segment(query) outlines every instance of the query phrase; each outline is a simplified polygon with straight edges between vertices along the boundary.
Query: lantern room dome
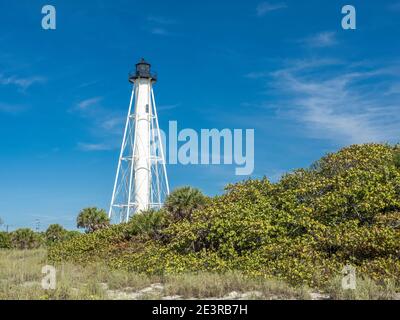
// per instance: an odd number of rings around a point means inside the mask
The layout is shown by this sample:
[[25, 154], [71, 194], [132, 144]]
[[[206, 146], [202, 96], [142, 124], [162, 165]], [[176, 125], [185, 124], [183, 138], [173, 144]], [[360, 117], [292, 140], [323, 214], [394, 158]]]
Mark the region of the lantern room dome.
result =
[[133, 83], [135, 80], [140, 78], [143, 79], [151, 79], [153, 83], [154, 82], [158, 79], [156, 75], [151, 73], [151, 64], [147, 62], [143, 57], [136, 65], [136, 69], [133, 73], [129, 75], [129, 82]]

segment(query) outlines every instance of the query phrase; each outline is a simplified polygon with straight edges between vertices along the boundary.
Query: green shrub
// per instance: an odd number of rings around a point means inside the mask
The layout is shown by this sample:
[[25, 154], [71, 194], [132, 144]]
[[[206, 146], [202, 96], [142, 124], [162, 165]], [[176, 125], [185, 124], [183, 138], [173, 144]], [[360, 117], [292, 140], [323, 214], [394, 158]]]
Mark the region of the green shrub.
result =
[[36, 233], [32, 230], [27, 228], [21, 228], [23, 229], [18, 229], [10, 234], [12, 247], [18, 249], [33, 249], [38, 248], [43, 245], [44, 241], [44, 239], [42, 235], [38, 233]]
[[64, 241], [65, 240], [69, 240], [81, 235], [82, 233], [78, 231], [68, 231], [67, 229], [65, 237]]
[[395, 166], [400, 169], [400, 145], [397, 145], [395, 148], [394, 152], [393, 153], [393, 161]]
[[351, 264], [366, 277], [382, 282], [400, 279], [400, 170], [396, 163], [398, 147], [376, 144], [352, 145], [324, 157], [307, 169], [301, 169], [285, 175], [278, 183], [270, 183], [267, 179], [246, 181], [227, 186], [225, 194], [209, 199], [190, 188], [172, 194], [162, 211], [138, 214], [128, 223], [80, 236], [51, 248], [49, 256], [55, 260], [72, 260], [86, 263], [98, 259], [103, 259], [109, 266], [142, 273], [164, 275], [186, 272], [206, 271], [221, 272], [240, 270], [245, 274], [259, 277], [283, 279], [292, 284], [318, 286], [325, 284], [338, 275], [346, 264]]
[[11, 247], [11, 238], [9, 233], [4, 232], [0, 232], [0, 249], [10, 249]]
[[114, 250], [117, 250], [124, 247], [124, 243], [130, 239], [126, 223], [108, 228], [102, 229], [92, 233], [78, 235], [69, 240], [51, 246], [48, 251], [49, 259], [55, 262], [64, 261], [71, 261], [86, 264], [98, 260], [107, 260]]

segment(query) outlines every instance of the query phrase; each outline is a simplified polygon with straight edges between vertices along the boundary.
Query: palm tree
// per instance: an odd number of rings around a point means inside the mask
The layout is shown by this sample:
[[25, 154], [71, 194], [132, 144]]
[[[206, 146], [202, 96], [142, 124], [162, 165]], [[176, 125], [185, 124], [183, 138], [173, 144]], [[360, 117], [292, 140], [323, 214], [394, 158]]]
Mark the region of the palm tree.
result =
[[32, 230], [27, 228], [21, 228], [23, 229], [18, 229], [15, 231], [11, 233], [11, 240], [13, 248], [20, 249], [29, 249], [38, 248], [42, 243], [42, 239], [40, 235], [41, 234], [36, 233]]
[[95, 207], [87, 208], [82, 210], [79, 214], [77, 218], [77, 228], [85, 228], [86, 233], [91, 233], [108, 226], [111, 223], [106, 213], [103, 209], [99, 209]]
[[207, 202], [208, 198], [198, 189], [190, 187], [183, 187], [175, 190], [168, 196], [165, 202], [164, 207], [174, 221], [178, 221], [184, 219], [191, 220], [192, 215], [194, 211], [203, 207], [204, 207]]
[[46, 240], [49, 244], [59, 242], [65, 240], [67, 233], [67, 232], [61, 225], [57, 224], [51, 224], [47, 229], [45, 233]]
[[160, 210], [150, 209], [148, 210], [139, 212], [139, 213], [132, 215], [129, 222], [129, 226], [130, 234], [135, 235], [140, 234], [149, 236], [154, 239], [161, 239], [161, 233], [160, 235], [161, 230], [165, 227], [167, 223], [166, 214], [165, 210]]

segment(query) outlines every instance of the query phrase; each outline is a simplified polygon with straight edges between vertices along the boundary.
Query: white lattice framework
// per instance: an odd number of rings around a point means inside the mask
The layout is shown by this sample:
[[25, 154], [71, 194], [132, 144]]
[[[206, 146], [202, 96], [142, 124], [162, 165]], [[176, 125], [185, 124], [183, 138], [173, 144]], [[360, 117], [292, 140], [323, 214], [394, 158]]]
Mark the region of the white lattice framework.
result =
[[124, 133], [112, 197], [109, 213], [109, 216], [113, 223], [127, 222], [133, 214], [150, 209], [160, 209], [166, 197], [169, 193], [169, 187], [164, 150], [163, 145], [163, 140], [160, 131], [153, 88], [154, 80], [150, 77], [141, 78], [137, 77], [134, 81]]

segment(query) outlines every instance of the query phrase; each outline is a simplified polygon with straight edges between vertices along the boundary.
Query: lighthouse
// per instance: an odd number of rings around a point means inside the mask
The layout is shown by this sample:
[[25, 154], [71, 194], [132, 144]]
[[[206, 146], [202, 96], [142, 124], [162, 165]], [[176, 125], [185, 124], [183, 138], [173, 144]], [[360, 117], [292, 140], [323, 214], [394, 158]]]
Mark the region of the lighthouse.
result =
[[129, 81], [132, 85], [132, 90], [118, 164], [109, 213], [109, 218], [115, 223], [128, 222], [132, 215], [151, 209], [160, 209], [165, 198], [169, 193], [169, 186], [165, 160], [164, 148], [158, 120], [153, 88], [158, 76], [151, 72], [151, 65], [143, 59], [136, 64], [136, 70], [129, 76]]

